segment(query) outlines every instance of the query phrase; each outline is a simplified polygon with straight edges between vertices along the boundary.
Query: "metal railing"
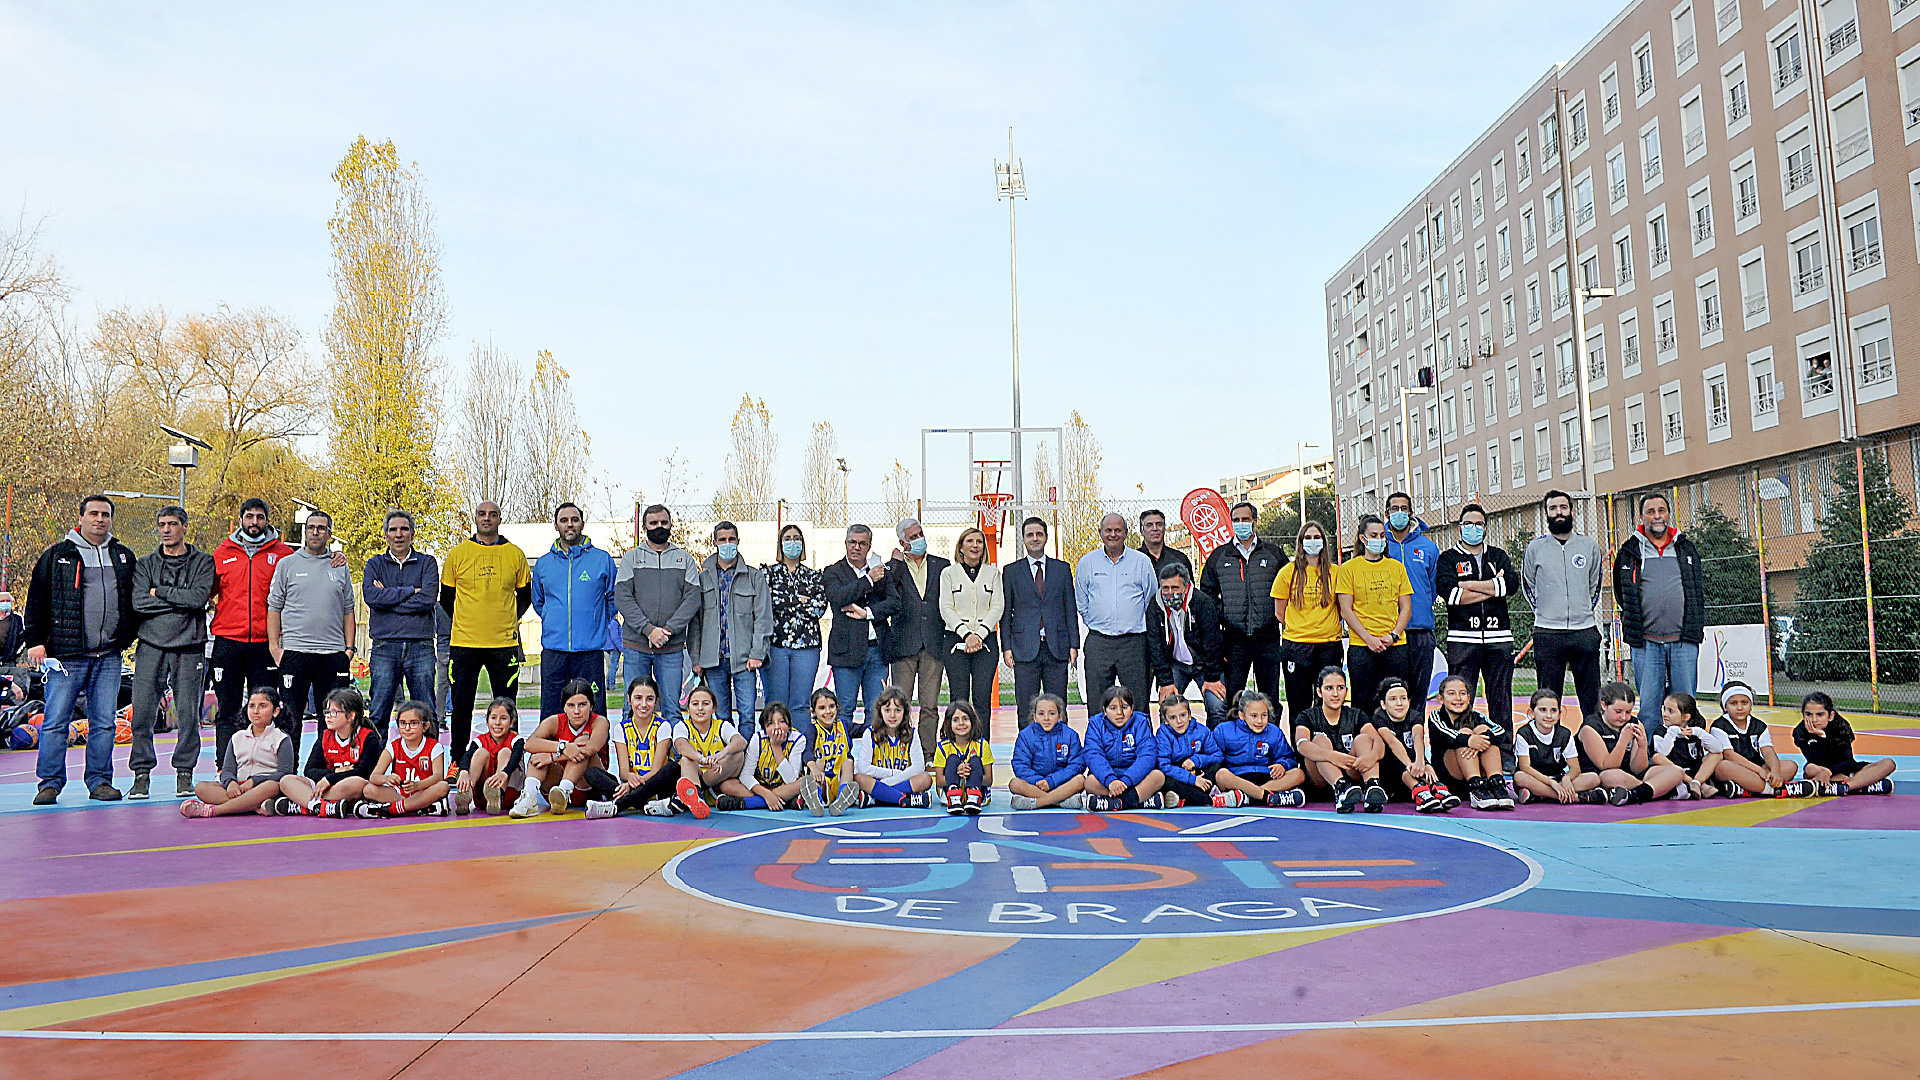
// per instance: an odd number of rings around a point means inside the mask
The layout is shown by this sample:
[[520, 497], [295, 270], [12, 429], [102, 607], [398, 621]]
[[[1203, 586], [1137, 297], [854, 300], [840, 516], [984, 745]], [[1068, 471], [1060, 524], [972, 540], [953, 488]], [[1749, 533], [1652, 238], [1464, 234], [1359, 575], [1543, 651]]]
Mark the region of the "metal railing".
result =
[[1677, 63], [1683, 64], [1694, 57], [1696, 50], [1696, 42], [1694, 38], [1687, 38], [1678, 43], [1676, 47], [1676, 57]]
[[1781, 68], [1775, 75], [1775, 84], [1776, 90], [1784, 90], [1803, 75], [1803, 66], [1799, 58], [1795, 57], [1791, 62]]
[[1803, 381], [1803, 396], [1811, 400], [1825, 397], [1833, 393], [1834, 389], [1833, 375], [1830, 371], [1809, 373]]
[[1640, 359], [1637, 341], [1630, 341], [1622, 347], [1623, 370], [1639, 367]]
[[1744, 312], [1746, 317], [1753, 318], [1765, 313], [1768, 307], [1768, 297], [1764, 291], [1745, 298], [1744, 305]]
[[1694, 223], [1694, 237], [1696, 241], [1705, 241], [1712, 238], [1713, 232], [1711, 219], [1703, 218]]
[[1733, 1], [1719, 8], [1716, 14], [1717, 30], [1724, 31], [1739, 19], [1739, 7], [1738, 0]]
[[1910, 128], [1920, 125], [1920, 102], [1905, 105], [1905, 127]]
[[1576, 220], [1578, 224], [1583, 225], [1591, 222], [1594, 218], [1594, 208], [1592, 204], [1588, 203], [1577, 206], [1576, 211]]
[[1862, 129], [1839, 141], [1836, 146], [1836, 158], [1838, 162], [1847, 162], [1868, 152], [1871, 147], [1871, 134], [1869, 129]]
[[1508, 407], [1509, 411], [1516, 411], [1520, 408], [1521, 402], [1521, 393], [1516, 389], [1510, 389], [1508, 396]]
[[1654, 266], [1664, 265], [1668, 260], [1668, 248], [1664, 241], [1653, 245], [1651, 253], [1651, 261]]
[[1483, 205], [1482, 198], [1476, 195], [1472, 199], [1472, 212], [1476, 221], [1483, 216]]
[[1664, 438], [1666, 442], [1671, 443], [1684, 441], [1683, 419], [1679, 414], [1664, 417]]
[[1819, 265], [1797, 273], [1795, 277], [1795, 287], [1796, 295], [1804, 295], [1818, 290], [1823, 287], [1824, 279], [1824, 268]]
[[1810, 160], [1801, 164], [1790, 166], [1786, 179], [1786, 190], [1790, 193], [1811, 183], [1815, 176], [1815, 168]]
[[1870, 356], [1862, 355], [1861, 385], [1873, 385], [1893, 379], [1894, 373], [1894, 359], [1890, 352], [1876, 351]]
[[1617, 268], [1616, 275], [1617, 285], [1623, 287], [1629, 284], [1633, 281], [1633, 269], [1631, 263], [1623, 263]]
[[1660, 157], [1656, 154], [1647, 158], [1643, 167], [1643, 176], [1645, 180], [1650, 182], [1661, 174], [1661, 164]]
[[1564, 446], [1562, 457], [1563, 464], [1569, 466], [1578, 465], [1581, 460], [1581, 447], [1576, 443]]
[[1562, 232], [1564, 228], [1564, 214], [1560, 212], [1550, 214], [1548, 231], [1550, 236], [1556, 235]]
[[1560, 366], [1557, 372], [1557, 383], [1559, 387], [1565, 388], [1573, 385], [1576, 380], [1576, 372], [1573, 365]]
[[1750, 111], [1750, 106], [1746, 95], [1745, 82], [1735, 85], [1729, 92], [1729, 101], [1727, 107], [1727, 116], [1729, 124], [1737, 122], [1748, 115]]
[[1859, 40], [1857, 21], [1850, 18], [1843, 24], [1829, 32], [1827, 36], [1828, 56], [1832, 57]]
[[1689, 152], [1700, 150], [1704, 146], [1705, 138], [1704, 128], [1695, 128], [1685, 133], [1684, 138], [1685, 149]]
[[1730, 409], [1725, 403], [1710, 407], [1708, 419], [1710, 429], [1724, 429], [1730, 427]]
[[1860, 271], [1871, 267], [1880, 264], [1882, 257], [1881, 246], [1879, 240], [1871, 240], [1864, 246], [1854, 249], [1850, 254], [1850, 269], [1854, 271]]
[[1540, 304], [1531, 302], [1528, 306], [1528, 318], [1530, 323], [1536, 323], [1540, 321], [1541, 313]]
[[1639, 93], [1644, 94], [1649, 92], [1653, 89], [1654, 81], [1652, 73], [1649, 71], [1640, 73], [1637, 79], [1637, 88]]
[[1658, 352], [1672, 352], [1677, 346], [1677, 333], [1670, 323], [1661, 328], [1658, 335]]
[[1611, 122], [1619, 116], [1619, 100], [1617, 94], [1611, 94], [1605, 100], [1603, 106], [1604, 120]]
[[1624, 200], [1627, 195], [1627, 188], [1624, 178], [1614, 180], [1610, 186], [1610, 194], [1612, 202], [1619, 202]]
[[1630, 454], [1646, 453], [1647, 448], [1647, 435], [1644, 421], [1630, 425], [1628, 440]]
[[1495, 203], [1501, 203], [1505, 201], [1507, 192], [1506, 186], [1504, 180], [1495, 184], [1493, 195]]
[[1777, 407], [1777, 391], [1770, 386], [1763, 390], [1756, 390], [1753, 396], [1753, 407], [1756, 415], [1766, 415], [1774, 413]]
[[1589, 381], [1599, 381], [1606, 378], [1607, 372], [1605, 357], [1605, 353], [1590, 350], [1588, 356]]
[[1501, 270], [1508, 270], [1511, 266], [1511, 254], [1510, 252], [1501, 254], [1499, 262]]
[[1737, 217], [1744, 219], [1752, 216], [1758, 212], [1758, 205], [1757, 194], [1744, 194], [1737, 197], [1736, 210]]
[[1721, 330], [1722, 316], [1717, 309], [1703, 314], [1701, 320], [1702, 334], [1710, 334]]
[[1516, 174], [1519, 182], [1524, 183], [1530, 180], [1531, 174], [1531, 167], [1529, 162], [1524, 156], [1518, 160], [1516, 167]]

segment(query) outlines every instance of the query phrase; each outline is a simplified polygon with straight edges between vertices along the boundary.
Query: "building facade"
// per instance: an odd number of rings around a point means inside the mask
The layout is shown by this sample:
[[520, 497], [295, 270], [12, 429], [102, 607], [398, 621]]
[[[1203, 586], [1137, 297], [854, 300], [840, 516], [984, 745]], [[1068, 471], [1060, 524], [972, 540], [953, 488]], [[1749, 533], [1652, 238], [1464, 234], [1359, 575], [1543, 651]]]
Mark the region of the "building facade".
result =
[[1920, 396], [1898, 399], [1899, 357], [1916, 348], [1920, 246], [1915, 229], [1920, 172], [1920, 0], [1648, 0], [1629, 6], [1577, 55], [1548, 72], [1327, 282], [1336, 485], [1344, 517], [1377, 509], [1390, 491], [1407, 489], [1430, 521], [1449, 521], [1465, 500], [1487, 504], [1506, 527], [1538, 529], [1537, 503], [1548, 488], [1581, 491], [1590, 464], [1596, 499], [1589, 528], [1612, 533], [1633, 491], [1667, 489], [1683, 512], [1708, 500], [1770, 538], [1808, 533], [1831, 484], [1823, 467], [1847, 441], [1866, 441], [1897, 459], [1920, 452], [1909, 428], [1920, 421]]
[[[1294, 464], [1220, 479], [1219, 490], [1229, 504], [1245, 501], [1263, 507], [1282, 499], [1296, 497], [1301, 490], [1303, 469], [1300, 465]], [[1309, 488], [1327, 483], [1333, 472], [1334, 462], [1332, 455], [1306, 461], [1304, 468], [1304, 484]]]

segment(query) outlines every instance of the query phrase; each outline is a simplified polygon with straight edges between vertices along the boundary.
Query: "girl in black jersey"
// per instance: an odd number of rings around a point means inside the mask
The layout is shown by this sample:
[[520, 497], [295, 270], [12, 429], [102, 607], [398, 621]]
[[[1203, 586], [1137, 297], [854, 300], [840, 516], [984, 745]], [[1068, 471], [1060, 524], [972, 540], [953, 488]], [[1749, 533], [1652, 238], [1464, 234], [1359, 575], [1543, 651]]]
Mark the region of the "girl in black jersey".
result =
[[1805, 781], [1817, 786], [1817, 793], [1834, 796], [1869, 793], [1890, 795], [1894, 792], [1891, 776], [1897, 766], [1894, 758], [1883, 758], [1869, 764], [1855, 760], [1852, 750], [1854, 735], [1847, 720], [1838, 713], [1831, 697], [1824, 692], [1815, 691], [1806, 695], [1802, 703], [1802, 720], [1793, 733], [1794, 741], [1806, 759]]
[[1719, 793], [1712, 778], [1729, 745], [1723, 734], [1714, 730], [1701, 712], [1693, 695], [1681, 691], [1667, 695], [1662, 707], [1663, 731], [1653, 738], [1653, 762], [1678, 767], [1686, 776], [1685, 784], [1675, 789], [1676, 797], [1709, 798]]
[[1577, 746], [1582, 766], [1598, 775], [1600, 784], [1606, 788], [1607, 801], [1616, 806], [1643, 803], [1670, 793], [1684, 782], [1685, 774], [1676, 766], [1654, 764], [1646, 731], [1636, 718], [1637, 695], [1631, 685], [1616, 681], [1605, 684], [1600, 691], [1601, 710], [1595, 715], [1587, 718], [1578, 734]]
[[1722, 794], [1729, 798], [1749, 796], [1778, 796], [1788, 793], [1783, 789], [1796, 777], [1797, 765], [1778, 757], [1766, 723], [1752, 716], [1753, 696], [1751, 688], [1741, 682], [1728, 682], [1723, 686], [1721, 697], [1723, 714], [1713, 725], [1713, 729], [1725, 737], [1728, 748], [1715, 772]]
[[1597, 790], [1600, 780], [1597, 774], [1583, 770], [1571, 731], [1560, 724], [1561, 699], [1559, 693], [1550, 689], [1537, 689], [1530, 699], [1529, 720], [1515, 731], [1515, 744], [1518, 766], [1513, 776], [1516, 802], [1547, 801], [1569, 804], [1577, 802], [1604, 803], [1605, 795]]
[[1396, 676], [1382, 680], [1378, 689], [1383, 702], [1368, 725], [1392, 759], [1391, 769], [1397, 767], [1399, 780], [1414, 802], [1416, 810], [1423, 813], [1445, 812], [1460, 803], [1441, 781], [1430, 761], [1424, 716], [1415, 711], [1405, 682]]
[[1381, 813], [1387, 801], [1387, 792], [1380, 782], [1380, 766], [1386, 751], [1377, 734], [1372, 732], [1365, 712], [1346, 704], [1348, 687], [1345, 673], [1336, 665], [1322, 668], [1316, 679], [1317, 705], [1294, 719], [1293, 741], [1309, 779], [1317, 787], [1332, 791], [1337, 813], [1350, 813], [1364, 801], [1366, 812]]
[[1514, 802], [1503, 768], [1503, 750], [1512, 751], [1512, 733], [1508, 725], [1491, 720], [1472, 708], [1472, 689], [1461, 675], [1448, 675], [1440, 685], [1441, 706], [1430, 718], [1428, 727], [1436, 750], [1444, 751], [1444, 765], [1450, 777], [1466, 782], [1471, 808], [1489, 811], [1513, 810]]
[[354, 688], [344, 687], [331, 691], [323, 701], [323, 730], [313, 746], [303, 775], [291, 774], [280, 779], [280, 797], [272, 804], [276, 813], [336, 817], [350, 816], [350, 802], [359, 798], [384, 749], [384, 740], [367, 721], [364, 697]]

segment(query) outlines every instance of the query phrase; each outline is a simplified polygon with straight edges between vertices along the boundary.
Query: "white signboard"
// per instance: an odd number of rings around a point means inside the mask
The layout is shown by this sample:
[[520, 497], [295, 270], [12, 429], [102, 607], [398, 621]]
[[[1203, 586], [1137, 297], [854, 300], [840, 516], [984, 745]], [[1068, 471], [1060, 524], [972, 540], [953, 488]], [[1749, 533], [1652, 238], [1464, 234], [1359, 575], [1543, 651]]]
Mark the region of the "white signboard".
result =
[[1752, 687], [1758, 696], [1769, 692], [1767, 653], [1768, 643], [1767, 628], [1759, 624], [1707, 626], [1700, 652], [1698, 672], [1698, 694], [1716, 696], [1727, 681], [1741, 681]]

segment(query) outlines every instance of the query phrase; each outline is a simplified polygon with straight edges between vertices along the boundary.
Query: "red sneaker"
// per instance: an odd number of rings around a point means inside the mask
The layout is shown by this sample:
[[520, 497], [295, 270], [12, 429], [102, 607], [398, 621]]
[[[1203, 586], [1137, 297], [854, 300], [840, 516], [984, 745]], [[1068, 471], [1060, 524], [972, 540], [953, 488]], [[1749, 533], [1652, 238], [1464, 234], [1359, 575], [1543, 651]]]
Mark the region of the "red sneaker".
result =
[[680, 801], [686, 806], [696, 819], [705, 819], [711, 812], [711, 808], [700, 796], [698, 786], [690, 779], [683, 778], [676, 784], [676, 794]]

